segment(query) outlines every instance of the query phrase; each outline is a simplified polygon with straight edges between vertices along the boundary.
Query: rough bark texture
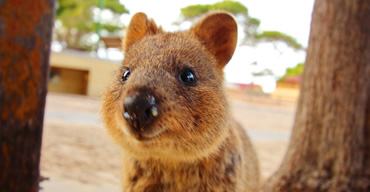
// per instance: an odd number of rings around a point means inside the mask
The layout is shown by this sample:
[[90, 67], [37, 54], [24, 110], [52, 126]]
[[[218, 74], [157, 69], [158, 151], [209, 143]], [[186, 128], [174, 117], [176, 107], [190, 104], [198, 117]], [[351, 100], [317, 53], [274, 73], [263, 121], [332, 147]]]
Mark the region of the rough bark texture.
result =
[[370, 42], [369, 38], [370, 34], [370, 0], [316, 0], [312, 20], [310, 38], [299, 101], [291, 141], [285, 158], [279, 169], [265, 184], [264, 191], [370, 191]]
[[47, 78], [50, 48], [51, 32], [53, 21], [54, 0], [27, 1], [19, 0], [0, 0], [0, 191], [5, 192], [33, 192], [38, 191], [39, 175], [39, 166], [45, 99], [47, 88]]

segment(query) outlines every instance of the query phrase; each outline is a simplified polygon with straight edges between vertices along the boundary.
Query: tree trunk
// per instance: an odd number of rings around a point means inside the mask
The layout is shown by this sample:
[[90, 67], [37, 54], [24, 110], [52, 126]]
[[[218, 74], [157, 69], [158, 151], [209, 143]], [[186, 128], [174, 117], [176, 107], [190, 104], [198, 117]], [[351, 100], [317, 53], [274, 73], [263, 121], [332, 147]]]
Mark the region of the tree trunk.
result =
[[0, 0], [0, 191], [5, 192], [34, 192], [38, 191], [39, 175], [39, 166], [42, 131], [44, 112], [45, 98], [47, 90], [47, 78], [50, 48], [51, 32], [53, 20], [54, 4], [54, 0], [27, 1], [7, 0]]
[[310, 37], [301, 90], [291, 140], [284, 161], [276, 173], [265, 183], [264, 191], [370, 191], [370, 22], [370, 0], [316, 0], [312, 17]]

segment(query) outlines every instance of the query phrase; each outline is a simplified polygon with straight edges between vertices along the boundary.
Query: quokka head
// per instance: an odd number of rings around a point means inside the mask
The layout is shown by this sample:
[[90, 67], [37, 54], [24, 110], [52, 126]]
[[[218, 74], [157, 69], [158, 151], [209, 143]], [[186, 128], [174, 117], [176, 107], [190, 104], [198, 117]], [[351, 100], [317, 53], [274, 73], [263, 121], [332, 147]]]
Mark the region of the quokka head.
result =
[[230, 14], [223, 12], [215, 12], [205, 16], [188, 31], [171, 33], [165, 32], [143, 13], [138, 13], [134, 15], [128, 27], [122, 47], [125, 52], [125, 57], [121, 67], [103, 96], [103, 119], [109, 131], [124, 150], [138, 159], [146, 159], [150, 158], [163, 160], [190, 161], [204, 157], [215, 151], [227, 134], [229, 114], [223, 87], [223, 69], [233, 55], [237, 40], [237, 25], [234, 19]]

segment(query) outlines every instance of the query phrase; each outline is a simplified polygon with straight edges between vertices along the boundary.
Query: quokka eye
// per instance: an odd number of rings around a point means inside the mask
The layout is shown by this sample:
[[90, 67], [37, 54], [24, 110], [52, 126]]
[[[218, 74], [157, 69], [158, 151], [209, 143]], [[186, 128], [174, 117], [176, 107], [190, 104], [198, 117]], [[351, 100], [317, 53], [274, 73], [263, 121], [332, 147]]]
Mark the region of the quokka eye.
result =
[[129, 68], [126, 68], [126, 71], [123, 72], [120, 82], [125, 82], [128, 78], [130, 76], [130, 72], [131, 73]]
[[179, 78], [184, 84], [189, 86], [194, 85], [197, 81], [197, 79], [194, 72], [191, 68], [184, 68], [180, 73]]

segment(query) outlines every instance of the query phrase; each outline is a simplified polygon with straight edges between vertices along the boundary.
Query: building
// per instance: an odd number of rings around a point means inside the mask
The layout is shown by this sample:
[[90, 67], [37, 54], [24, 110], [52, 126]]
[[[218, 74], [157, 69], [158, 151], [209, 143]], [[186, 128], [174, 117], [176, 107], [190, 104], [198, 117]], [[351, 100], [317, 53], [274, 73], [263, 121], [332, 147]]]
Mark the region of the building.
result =
[[68, 50], [58, 53], [52, 52], [50, 59], [50, 68], [48, 88], [48, 92], [54, 92], [76, 94], [92, 96], [100, 96], [111, 80], [115, 70], [119, 69], [120, 63], [118, 62], [110, 61], [90, 56], [89, 53], [77, 51]]
[[298, 76], [287, 77], [282, 80], [283, 81], [277, 82], [277, 86], [275, 90], [271, 95], [272, 98], [283, 100], [296, 101], [298, 100], [300, 92], [300, 85], [302, 78], [302, 76], [300, 75], [296, 75]]

